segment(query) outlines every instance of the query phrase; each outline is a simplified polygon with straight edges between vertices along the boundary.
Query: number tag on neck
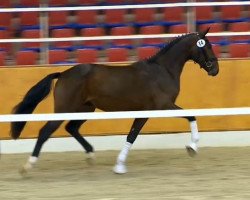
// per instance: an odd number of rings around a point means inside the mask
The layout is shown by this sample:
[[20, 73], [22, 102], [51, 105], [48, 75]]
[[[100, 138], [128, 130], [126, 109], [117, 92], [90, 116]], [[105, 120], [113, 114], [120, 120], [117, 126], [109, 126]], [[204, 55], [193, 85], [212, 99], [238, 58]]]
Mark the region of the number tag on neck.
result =
[[206, 43], [204, 39], [199, 39], [196, 44], [199, 48], [200, 48], [204, 47]]

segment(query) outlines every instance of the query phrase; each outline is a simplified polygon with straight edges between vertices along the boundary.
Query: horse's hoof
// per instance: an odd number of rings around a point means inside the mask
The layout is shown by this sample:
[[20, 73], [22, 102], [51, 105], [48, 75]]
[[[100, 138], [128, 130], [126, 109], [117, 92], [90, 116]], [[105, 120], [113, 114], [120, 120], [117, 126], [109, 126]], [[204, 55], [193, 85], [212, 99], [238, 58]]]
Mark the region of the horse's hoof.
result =
[[19, 174], [24, 177], [27, 173], [27, 170], [23, 167], [19, 169]]
[[87, 152], [86, 159], [87, 163], [90, 165], [94, 165], [95, 163], [96, 158], [94, 153], [92, 152], [88, 153]]
[[22, 177], [23, 176], [27, 175], [28, 171], [32, 168], [34, 167], [29, 163], [27, 163], [19, 169], [19, 173]]
[[197, 150], [190, 146], [186, 146], [186, 148], [187, 152], [190, 157], [193, 157], [197, 155]]
[[127, 173], [127, 169], [125, 165], [120, 164], [116, 164], [113, 169], [113, 172], [117, 174], [123, 174]]

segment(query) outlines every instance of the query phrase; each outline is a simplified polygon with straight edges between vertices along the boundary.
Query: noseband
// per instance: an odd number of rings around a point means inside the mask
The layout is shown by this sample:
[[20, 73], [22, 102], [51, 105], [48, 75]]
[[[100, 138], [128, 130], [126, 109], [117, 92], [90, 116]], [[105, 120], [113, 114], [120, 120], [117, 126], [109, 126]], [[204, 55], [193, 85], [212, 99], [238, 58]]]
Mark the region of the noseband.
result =
[[205, 50], [206, 41], [205, 40], [200, 38], [198, 34], [198, 40], [196, 44], [198, 48], [199, 48], [203, 55], [205, 59], [205, 63], [207, 68], [211, 68], [212, 66], [212, 62], [219, 60], [216, 58], [217, 57], [211, 58], [210, 59], [206, 51]]

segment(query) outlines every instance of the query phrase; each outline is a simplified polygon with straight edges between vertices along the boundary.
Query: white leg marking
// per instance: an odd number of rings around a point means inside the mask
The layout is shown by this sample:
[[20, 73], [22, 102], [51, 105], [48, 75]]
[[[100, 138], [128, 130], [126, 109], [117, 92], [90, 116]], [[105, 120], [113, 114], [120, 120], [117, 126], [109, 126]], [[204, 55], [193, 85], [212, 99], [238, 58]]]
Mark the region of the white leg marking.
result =
[[191, 123], [190, 121], [191, 135], [191, 141], [195, 143], [199, 143], [198, 142], [200, 138], [198, 131], [197, 122], [196, 121], [192, 121]]
[[23, 165], [19, 172], [23, 175], [25, 175], [28, 171], [29, 170], [33, 168], [35, 164], [38, 160], [38, 157], [30, 156], [27, 162], [25, 162], [27, 163]]
[[126, 164], [125, 164], [129, 151], [132, 146], [132, 144], [128, 142], [126, 142], [123, 148], [119, 154], [117, 160], [116, 164], [113, 169], [114, 172], [118, 174], [123, 174], [127, 172]]
[[198, 131], [197, 122], [197, 121], [192, 121], [191, 123], [190, 121], [191, 135], [191, 140], [190, 144], [186, 146], [187, 149], [190, 156], [194, 156], [197, 153], [198, 149], [197, 144], [200, 138]]
[[95, 153], [91, 152], [89, 153], [87, 153], [86, 156], [86, 160], [89, 165], [94, 165], [95, 164], [96, 156], [95, 158]]

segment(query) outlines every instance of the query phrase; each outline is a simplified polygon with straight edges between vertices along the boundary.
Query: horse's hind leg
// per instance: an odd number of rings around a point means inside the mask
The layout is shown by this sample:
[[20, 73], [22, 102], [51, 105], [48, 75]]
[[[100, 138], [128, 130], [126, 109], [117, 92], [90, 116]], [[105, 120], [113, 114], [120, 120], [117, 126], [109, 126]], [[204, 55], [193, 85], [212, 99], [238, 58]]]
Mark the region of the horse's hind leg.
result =
[[81, 125], [85, 122], [87, 121], [85, 120], [73, 120], [71, 121], [67, 124], [65, 128], [67, 131], [68, 132], [81, 144], [84, 149], [85, 149], [86, 153], [90, 153], [94, 151], [93, 147], [83, 138], [79, 132], [79, 129]]
[[[86, 122], [86, 120], [72, 120], [67, 123], [65, 127], [66, 131], [70, 133], [81, 145], [85, 150], [87, 154], [88, 161], [90, 161], [93, 157], [94, 159], [94, 153], [93, 155], [94, 150], [91, 144], [89, 144], [87, 140], [85, 140], [83, 136], [80, 134], [79, 130], [82, 124]], [[94, 112], [95, 110], [95, 106], [90, 103], [86, 103], [78, 109], [77, 108], [77, 112]]]
[[39, 133], [38, 139], [36, 143], [35, 147], [32, 154], [29, 158], [27, 162], [20, 171], [20, 173], [27, 173], [28, 170], [32, 168], [33, 168], [34, 164], [37, 162], [39, 154], [40, 154], [41, 149], [43, 145], [57, 128], [61, 125], [63, 121], [48, 121], [41, 129]]
[[67, 131], [68, 132], [78, 141], [85, 150], [87, 154], [88, 161], [92, 160], [94, 157], [94, 153], [93, 155], [94, 150], [91, 144], [86, 140], [82, 136], [79, 132], [79, 128], [80, 128], [82, 124], [86, 122], [86, 120], [75, 120], [68, 122], [68, 123], [65, 128]]

